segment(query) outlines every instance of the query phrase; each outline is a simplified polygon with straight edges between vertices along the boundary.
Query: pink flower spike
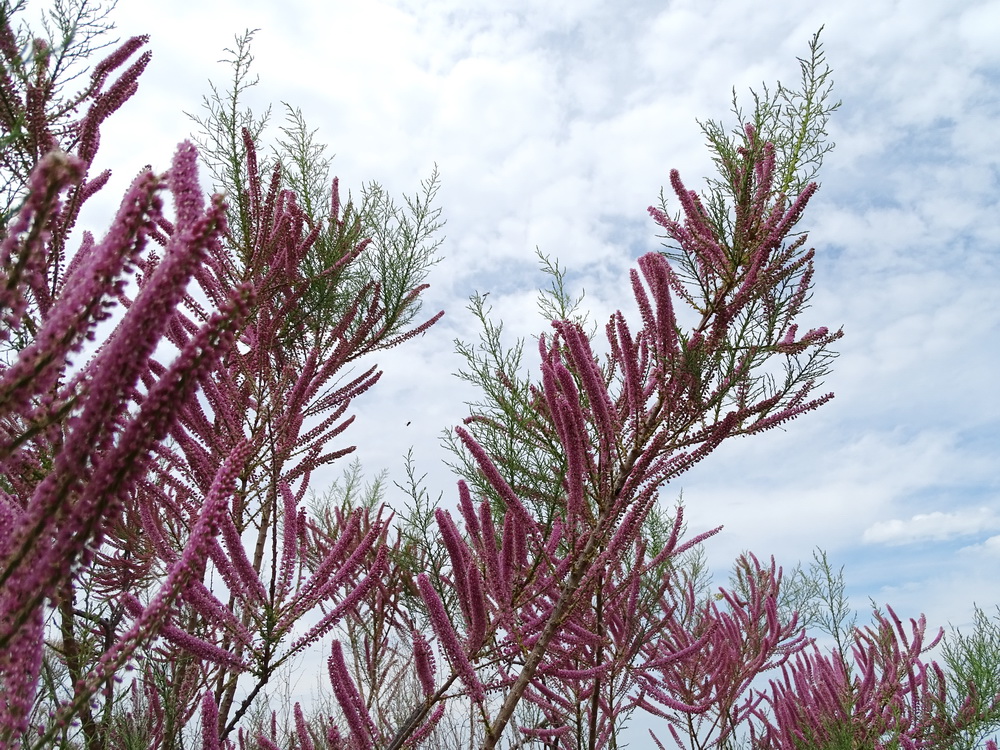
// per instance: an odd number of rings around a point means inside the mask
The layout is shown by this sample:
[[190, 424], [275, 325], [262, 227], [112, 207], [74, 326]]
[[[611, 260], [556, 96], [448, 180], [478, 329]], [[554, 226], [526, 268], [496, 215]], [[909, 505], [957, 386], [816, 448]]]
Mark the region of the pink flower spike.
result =
[[283, 503], [282, 526], [282, 540], [281, 563], [278, 582], [277, 602], [283, 602], [291, 589], [293, 575], [298, 561], [297, 546], [298, 515], [296, 499], [286, 481], [279, 484]]
[[435, 662], [433, 652], [430, 645], [421, 633], [413, 630], [412, 636], [413, 640], [414, 662], [418, 676], [425, 698], [429, 698], [434, 694], [436, 682], [435, 677]]
[[110, 72], [124, 64], [130, 56], [149, 41], [149, 35], [134, 36], [122, 44], [113, 52], [95, 66], [91, 74], [92, 83], [100, 84]]
[[434, 710], [423, 725], [413, 732], [407, 745], [407, 747], [417, 748], [430, 734], [444, 715], [446, 707], [446, 703], [442, 701], [437, 704]]
[[442, 601], [425, 573], [420, 573], [417, 578], [418, 590], [428, 610], [432, 626], [452, 664], [465, 684], [472, 699], [480, 704], [485, 698], [485, 691], [474, 670], [449, 619]]
[[202, 742], [204, 750], [221, 750], [218, 728], [219, 718], [217, 705], [211, 691], [206, 691], [202, 700]]
[[470, 620], [467, 636], [468, 649], [471, 655], [477, 653], [484, 643], [489, 623], [489, 618], [486, 599], [484, 595], [482, 579], [479, 568], [475, 565], [469, 565], [465, 573], [467, 582], [466, 586], [469, 598]]
[[296, 736], [300, 744], [301, 750], [315, 750], [315, 746], [309, 733], [307, 725], [300, 705], [297, 701], [294, 705], [294, 718], [296, 730]]
[[213, 644], [196, 637], [185, 631], [172, 625], [164, 625], [160, 631], [160, 636], [167, 641], [176, 645], [187, 651], [203, 662], [224, 666], [237, 672], [241, 672], [247, 669], [248, 664], [235, 655]]
[[562, 335], [569, 346], [575, 370], [581, 379], [591, 408], [595, 414], [597, 423], [601, 431], [602, 443], [609, 446], [613, 444], [620, 428], [613, 405], [604, 380], [604, 376], [595, 360], [588, 339], [579, 326], [565, 321], [557, 321], [552, 324]]
[[268, 601], [268, 595], [258, 573], [253, 567], [247, 555], [246, 550], [230, 514], [227, 514], [220, 519], [222, 535], [234, 570], [239, 578], [240, 587], [240, 593], [256, 606], [265, 606]]
[[442, 539], [449, 554], [451, 560], [453, 572], [456, 577], [462, 575], [468, 566], [472, 564], [472, 556], [465, 541], [462, 537], [449, 512], [440, 508], [434, 510], [434, 515], [440, 530]]
[[344, 659], [340, 641], [334, 641], [331, 648], [331, 656], [328, 661], [329, 674], [334, 693], [338, 703], [343, 711], [352, 734], [351, 738], [360, 750], [374, 750], [373, 738], [375, 731], [375, 726], [351, 677]]
[[329, 632], [344, 615], [356, 610], [357, 606], [377, 584], [386, 571], [388, 562], [388, 546], [383, 544], [379, 547], [371, 567], [366, 577], [339, 600], [337, 604], [320, 619], [317, 623], [289, 647], [287, 653], [291, 654], [298, 651], [315, 642]]
[[465, 522], [467, 531], [475, 541], [478, 547], [482, 547], [483, 542], [478, 518], [471, 497], [468, 486], [464, 480], [459, 480], [458, 484], [459, 496], [459, 508]]
[[467, 431], [460, 427], [456, 427], [455, 431], [466, 448], [470, 451], [489, 482], [502, 498], [510, 511], [516, 514], [523, 525], [524, 532], [536, 537], [539, 531], [537, 523], [528, 512], [520, 500], [501, 475], [483, 448]]
[[487, 591], [493, 594], [496, 601], [503, 603], [509, 602], [510, 591], [506, 584], [508, 580], [502, 573], [498, 544], [503, 542], [499, 538], [492, 518], [492, 514], [489, 502], [485, 500], [480, 503], [479, 511], [480, 523], [483, 535], [483, 551], [482, 556], [485, 562]]

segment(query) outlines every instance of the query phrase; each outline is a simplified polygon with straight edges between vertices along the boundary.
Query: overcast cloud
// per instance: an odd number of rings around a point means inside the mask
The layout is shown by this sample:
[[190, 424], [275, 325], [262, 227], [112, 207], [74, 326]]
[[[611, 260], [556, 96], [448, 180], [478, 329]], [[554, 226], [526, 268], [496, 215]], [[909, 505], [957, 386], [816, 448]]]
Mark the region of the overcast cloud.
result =
[[440, 432], [460, 422], [468, 394], [451, 374], [459, 365], [451, 341], [477, 335], [464, 303], [472, 291], [486, 292], [512, 336], [529, 336], [546, 328], [534, 310], [534, 288], [542, 282], [534, 256], [536, 246], [566, 264], [599, 323], [619, 305], [631, 315], [626, 274], [635, 257], [658, 247], [656, 227], [645, 215], [674, 166], [693, 187], [711, 170], [695, 119], [725, 117], [731, 90], [798, 79], [797, 57], [820, 25], [842, 107], [830, 126], [837, 148], [828, 159], [805, 221], [819, 256], [811, 321], [847, 331], [828, 387], [838, 394], [832, 403], [772, 434], [732, 442], [665, 491], [674, 498], [682, 489], [694, 529], [726, 524], [707, 549], [714, 565], [723, 570], [743, 548], [791, 566], [819, 545], [845, 570], [855, 606], [864, 609], [869, 596], [910, 616], [926, 611], [930, 625], [969, 623], [973, 601], [990, 609], [1000, 601], [1000, 498], [998, 494], [1000, 327], [997, 130], [1000, 123], [1000, 2], [841, 0], [837, 3], [672, 2], [411, 0], [407, 1], [120, 0], [116, 16], [121, 34], [150, 33], [154, 59], [135, 99], [108, 123], [102, 146], [103, 163], [115, 166], [117, 183], [105, 191], [107, 205], [144, 163], [164, 168], [213, 78], [223, 86], [230, 71], [216, 62], [237, 33], [256, 27], [254, 106], [297, 105], [335, 155], [334, 170], [345, 187], [376, 179], [396, 194], [412, 191], [438, 164], [447, 237], [426, 303], [447, 313], [429, 334], [380, 359], [387, 374], [357, 407], [358, 421], [349, 436], [368, 470], [401, 475], [401, 457], [411, 444], [432, 491], [453, 502], [454, 481], [441, 465]]

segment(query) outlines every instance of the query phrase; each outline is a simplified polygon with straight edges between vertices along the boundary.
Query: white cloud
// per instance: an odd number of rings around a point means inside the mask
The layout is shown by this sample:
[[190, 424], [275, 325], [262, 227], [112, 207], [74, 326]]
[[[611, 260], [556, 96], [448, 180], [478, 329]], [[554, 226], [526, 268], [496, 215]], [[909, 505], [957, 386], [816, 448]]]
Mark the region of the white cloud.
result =
[[995, 559], [1000, 558], [1000, 534], [989, 537], [981, 543], [963, 547], [959, 550], [959, 554], [972, 558], [980, 559], [984, 557], [988, 559]]
[[908, 519], [895, 519], [877, 522], [868, 527], [863, 533], [863, 542], [894, 545], [930, 541], [938, 542], [985, 532], [1000, 529], [1000, 517], [993, 509], [986, 507], [979, 507], [950, 512], [935, 511], [928, 513], [916, 514]]

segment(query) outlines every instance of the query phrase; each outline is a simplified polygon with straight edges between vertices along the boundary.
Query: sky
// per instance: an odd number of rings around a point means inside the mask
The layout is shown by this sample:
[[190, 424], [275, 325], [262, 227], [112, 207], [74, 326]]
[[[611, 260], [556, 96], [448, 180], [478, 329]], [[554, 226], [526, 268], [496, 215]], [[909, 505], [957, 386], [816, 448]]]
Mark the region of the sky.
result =
[[673, 167], [695, 188], [712, 169], [696, 119], [726, 119], [732, 90], [798, 80], [797, 60], [819, 26], [841, 106], [828, 128], [836, 146], [819, 176], [822, 186], [803, 219], [818, 257], [810, 322], [846, 330], [825, 388], [837, 397], [822, 409], [765, 435], [733, 440], [664, 490], [665, 498], [683, 495], [692, 531], [725, 525], [706, 547], [711, 564], [722, 572], [743, 549], [790, 567], [821, 547], [846, 576], [853, 605], [865, 611], [869, 598], [908, 617], [926, 613], [929, 625], [968, 625], [974, 602], [992, 612], [1000, 600], [1000, 404], [995, 385], [1000, 364], [1000, 158], [995, 135], [1000, 124], [1000, 1], [946, 0], [795, 2], [560, 0], [366, 0], [196, 0], [120, 0], [113, 16], [121, 36], [150, 33], [153, 59], [133, 100], [106, 124], [98, 164], [115, 169], [115, 181], [91, 207], [93, 221], [106, 220], [130, 178], [146, 163], [165, 169], [176, 143], [188, 137], [211, 79], [224, 86], [231, 70], [218, 62], [237, 34], [257, 28], [253, 49], [259, 82], [247, 101], [258, 110], [285, 102], [299, 108], [334, 156], [333, 170], [345, 188], [376, 180], [393, 194], [412, 193], [437, 164], [441, 178], [439, 202], [447, 223], [441, 261], [431, 272], [425, 309], [446, 315], [428, 334], [378, 358], [386, 375], [354, 408], [359, 417], [347, 435], [367, 471], [402, 481], [402, 457], [410, 447], [432, 495], [454, 503], [456, 493], [439, 435], [460, 422], [474, 394], [456, 379], [455, 339], [475, 340], [479, 333], [465, 305], [472, 292], [485, 292], [511, 339], [535, 335], [548, 327], [536, 313], [537, 247], [568, 267], [571, 288], [586, 291], [585, 305], [601, 325], [617, 307], [634, 317], [626, 274], [638, 256], [659, 249], [658, 228], [646, 215]]

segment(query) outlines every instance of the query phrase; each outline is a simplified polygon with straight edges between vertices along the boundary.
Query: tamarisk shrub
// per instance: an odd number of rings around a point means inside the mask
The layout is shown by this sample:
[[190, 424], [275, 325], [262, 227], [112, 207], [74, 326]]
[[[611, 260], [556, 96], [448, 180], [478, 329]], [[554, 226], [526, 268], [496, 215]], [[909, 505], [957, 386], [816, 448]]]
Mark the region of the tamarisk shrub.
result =
[[[304, 257], [322, 234], [297, 203], [293, 193], [279, 189], [282, 167], [276, 163], [266, 190], [256, 167], [256, 145], [244, 130], [251, 234], [245, 268], [234, 268], [224, 250], [197, 280], [210, 300], [247, 277], [260, 292], [239, 339], [203, 388], [211, 419], [199, 400], [191, 400], [180, 414], [170, 435], [172, 444], [161, 449], [104, 560], [109, 564], [94, 577], [104, 590], [130, 590], [156, 577], [163, 562], [176, 557], [176, 532], [194, 523], [213, 468], [242, 443], [251, 447], [230, 507], [220, 524], [220, 542], [210, 542], [206, 560], [223, 582], [211, 589], [199, 581], [182, 611], [187, 627], [162, 633], [165, 642], [155, 658], [147, 658], [146, 669], [163, 668], [173, 681], [190, 685], [182, 716], [197, 707], [202, 689], [212, 689], [222, 739], [232, 732], [279, 667], [321, 637], [363, 598], [385, 570], [388, 548], [383, 545], [388, 517], [382, 509], [351, 508], [322, 531], [309, 522], [302, 506], [312, 472], [353, 450], [328, 448], [353, 420], [344, 415], [352, 399], [372, 387], [380, 376], [375, 367], [344, 377], [344, 368], [367, 353], [396, 344], [427, 329], [438, 316], [401, 333], [382, 305], [377, 280], [360, 289], [338, 318], [313, 317], [291, 325], [311, 284], [339, 285], [341, 273], [367, 249], [366, 240], [345, 248], [350, 226], [342, 216], [335, 184], [328, 230], [336, 234], [329, 247], [342, 253], [313, 280], [303, 277]], [[178, 347], [188, 336], [194, 320], [179, 318], [167, 337]], [[294, 630], [301, 619], [325, 602], [331, 606], [304, 634]], [[188, 666], [183, 655], [197, 655], [198, 678], [185, 683]], [[121, 558], [129, 558], [128, 580], [121, 580]], [[413, 304], [423, 287], [417, 286], [403, 305]], [[241, 677], [250, 677], [250, 686], [239, 691]]]
[[[25, 92], [23, 133], [4, 146], [7, 154], [46, 150], [28, 179], [21, 209], [7, 225], [0, 255], [3, 290], [4, 339], [12, 347], [2, 373], [2, 512], [4, 533], [0, 548], [0, 742], [10, 744], [25, 731], [42, 670], [46, 601], [53, 602], [72, 612], [74, 575], [90, 565], [127, 497], [144, 473], [154, 446], [164, 439], [181, 403], [190, 398], [220, 353], [228, 347], [252, 297], [250, 288], [233, 288], [190, 334], [173, 363], [148, 381], [145, 395], [133, 410], [129, 405], [191, 277], [225, 229], [225, 215], [220, 198], [205, 206], [195, 175], [195, 153], [189, 145], [180, 147], [169, 174], [161, 178], [146, 170], [134, 180], [105, 238], [99, 242], [85, 231], [77, 254], [65, 264], [65, 243], [83, 203], [107, 180], [107, 172], [88, 180], [101, 122], [128, 99], [149, 55], [143, 55], [105, 91], [103, 81], [146, 41], [138, 37], [125, 43], [96, 68], [83, 100], [91, 105], [76, 128], [68, 131], [78, 153], [62, 151], [40, 98], [53, 89], [46, 77], [47, 45], [36, 41], [33, 83]], [[131, 627], [110, 635], [105, 650], [86, 673], [74, 674], [71, 700], [58, 713], [40, 743], [78, 712], [86, 723], [93, 694], [124, 666], [140, 643], [156, 631], [179, 588], [191, 578], [192, 559], [205, 545], [231, 486], [239, 451], [212, 472], [211, 492], [203, 498], [203, 512], [182, 557], [171, 567], [167, 582], [136, 617]], [[84, 366], [73, 373], [70, 360], [95, 333], [160, 223], [165, 223], [160, 192], [170, 187], [178, 211], [163, 256], [111, 334]], [[22, 66], [5, 3], [3, 22], [6, 85], [12, 94], [16, 80], [8, 72]], [[69, 642], [66, 653], [71, 673], [78, 655]]]
[[[462, 474], [457, 519], [440, 507], [432, 514], [447, 554], [439, 573], [416, 574], [416, 591], [438, 650], [433, 671], [421, 643], [414, 642], [414, 665], [424, 692], [404, 726], [382, 727], [357, 700], [342, 706], [352, 742], [363, 747], [402, 747], [439, 719], [440, 703], [458, 698], [468, 712], [472, 744], [496, 748], [505, 735], [557, 747], [612, 747], [625, 716], [639, 706], [689, 729], [687, 717], [714, 712], [719, 741], [750, 713], [736, 705], [758, 672], [781, 663], [805, 643], [792, 621], [779, 621], [776, 596], [781, 574], [748, 558], [744, 562], [753, 595], [747, 602], [725, 593], [726, 606], [701, 607], [676, 573], [680, 558], [714, 531], [684, 540], [682, 510], [653, 545], [645, 533], [661, 487], [707, 456], [725, 439], [771, 429], [825, 403], [832, 395], [812, 395], [829, 359], [828, 346], [842, 334], [822, 328], [797, 333], [812, 281], [812, 256], [797, 226], [817, 184], [806, 182], [794, 196], [783, 191], [796, 180], [806, 154], [816, 157], [825, 109], [808, 108], [796, 142], [763, 140], [759, 133], [777, 128], [761, 111], [737, 130], [734, 144], [716, 151], [724, 166], [727, 202], [706, 204], [672, 172], [671, 183], [682, 213], [674, 218], [662, 206], [649, 212], [675, 246], [668, 252], [643, 255], [629, 277], [639, 321], [617, 311], [605, 328], [608, 355], [601, 361], [583, 324], [563, 315], [538, 342], [541, 378], [534, 382], [519, 373], [520, 355], [499, 349], [499, 328], [487, 325], [482, 351], [465, 346], [473, 380], [487, 384], [487, 401], [454, 434]], [[692, 328], [682, 324], [675, 307], [684, 303], [697, 313]], [[330, 662], [340, 683], [351, 680], [338, 657]], [[802, 64], [812, 74], [822, 59], [815, 39], [812, 60]], [[765, 367], [777, 359], [787, 376], [776, 380]], [[552, 307], [572, 306], [557, 290]], [[480, 298], [472, 307], [486, 320]], [[789, 111], [774, 105], [771, 119]]]
[[[29, 62], [18, 51], [12, 6], [3, 3], [4, 91], [24, 98], [3, 146], [8, 165], [45, 153], [21, 190], [13, 167], [7, 171], [13, 201], [23, 194], [23, 206], [7, 228], [2, 253], [4, 334], [12, 360], [2, 370], [3, 539], [0, 543], [0, 745], [81, 742], [89, 748], [122, 746], [177, 747], [189, 718], [201, 707], [216, 717], [204, 734], [223, 744], [281, 664], [321, 637], [368, 592], [386, 564], [386, 511], [360, 508], [337, 517], [331, 534], [314, 525], [300, 506], [312, 472], [353, 449], [328, 447], [352, 421], [344, 415], [351, 400], [378, 381], [377, 369], [347, 375], [343, 368], [364, 355], [399, 343], [427, 329], [439, 316], [412, 325], [433, 247], [423, 245], [439, 227], [430, 204], [437, 182], [427, 182], [416, 232], [408, 232], [404, 247], [374, 250], [379, 260], [410, 263], [384, 284], [360, 258], [370, 243], [359, 239], [362, 217], [351, 205], [341, 206], [336, 180], [318, 217], [310, 216], [282, 184], [283, 167], [275, 162], [268, 181], [261, 177], [253, 134], [243, 128], [239, 156], [245, 166], [234, 209], [217, 196], [206, 207], [195, 175], [196, 149], [184, 143], [166, 176], [140, 173], [103, 241], [84, 233], [79, 251], [65, 264], [67, 239], [83, 202], [106, 182], [108, 174], [87, 180], [102, 122], [130, 96], [149, 56], [146, 52], [106, 91], [102, 82], [146, 41], [133, 38], [96, 67], [82, 102], [93, 102], [81, 121], [65, 127], [61, 144], [52, 125], [66, 112], [47, 113], [55, 75], [46, 65], [66, 51], [36, 40]], [[79, 369], [69, 359], [89, 339], [100, 339], [96, 353]], [[124, 311], [106, 339], [97, 330], [117, 302]], [[328, 600], [334, 605], [305, 631], [296, 625]], [[177, 216], [168, 221], [160, 193], [169, 188]], [[78, 18], [97, 18], [88, 2], [77, 3]], [[126, 685], [121, 674], [137, 659], [141, 668]], [[67, 33], [65, 46], [85, 39]], [[120, 710], [127, 696], [133, 711]]]
[[[208, 97], [201, 127], [202, 156], [225, 197], [204, 198], [196, 176], [197, 150], [184, 142], [166, 174], [139, 173], [103, 240], [83, 232], [75, 255], [67, 250], [80, 208], [109, 178], [90, 175], [103, 122], [130, 97], [149, 58], [144, 38], [129, 40], [96, 65], [81, 94], [62, 96], [67, 66], [96, 50], [105, 16], [87, 0], [76, 0], [53, 11], [61, 38], [30, 41], [11, 22], [24, 5], [1, 0], [4, 238], [0, 247], [0, 311], [5, 355], [0, 369], [0, 747], [204, 748], [618, 747], [626, 721], [638, 711], [663, 721], [675, 743], [688, 747], [730, 746], [746, 735], [757, 747], [800, 747], [804, 743], [924, 747], [960, 736], [995, 702], [945, 699], [947, 675], [924, 661], [923, 621], [906, 630], [891, 611], [870, 629], [853, 631], [855, 678], [844, 655], [811, 653], [796, 614], [780, 607], [782, 570], [747, 553], [737, 561], [734, 585], [706, 597], [698, 546], [719, 529], [688, 535], [681, 506], [668, 513], [657, 504], [661, 489], [731, 437], [772, 430], [830, 400], [818, 390], [840, 331], [800, 329], [813, 281], [813, 254], [800, 227], [824, 155], [829, 83], [817, 37], [802, 63], [802, 91], [776, 88], [731, 133], [714, 121], [702, 125], [720, 173], [701, 196], [671, 172], [672, 198], [648, 211], [669, 244], [639, 258], [628, 279], [635, 309], [613, 314], [600, 344], [568, 295], [560, 267], [543, 258], [554, 284], [542, 303], [552, 328], [537, 339], [538, 376], [523, 374], [521, 345], [506, 351], [480, 296], [471, 305], [485, 326], [479, 347], [460, 343], [468, 378], [485, 394], [450, 440], [460, 478], [455, 511], [431, 504], [410, 469], [411, 506], [394, 518], [377, 487], [364, 500], [347, 490], [323, 507], [305, 507], [315, 471], [347, 455], [348, 405], [379, 380], [368, 356], [425, 332], [439, 317], [420, 318], [420, 296], [438, 244], [437, 172], [400, 208], [374, 183], [346, 203], [299, 111], [290, 109], [273, 155], [262, 147], [266, 124], [241, 107], [251, 60], [248, 34], [236, 40], [233, 90]], [[332, 711], [312, 713], [297, 703], [280, 719], [273, 692], [292, 659], [328, 637]], [[778, 667], [784, 679], [761, 692], [753, 680]]]
[[[0, 403], [2, 481], [0, 571], [0, 744], [9, 745], [25, 730], [43, 667], [46, 601], [72, 606], [71, 583], [74, 572], [90, 564], [125, 496], [142, 475], [149, 449], [163, 438], [179, 403], [190, 396], [219, 352], [227, 347], [250, 298], [249, 290], [234, 290], [194, 332], [172, 365], [151, 386], [140, 408], [129, 410], [129, 400], [193, 272], [223, 230], [225, 219], [220, 200], [205, 208], [195, 181], [193, 153], [183, 146], [166, 178], [145, 171], [135, 179], [103, 241], [84, 232], [79, 250], [69, 263], [65, 246], [83, 204], [106, 182], [109, 173], [89, 174], [99, 142], [100, 124], [129, 98], [150, 55], [142, 53], [108, 86], [108, 77], [141, 50], [146, 38], [132, 38], [95, 67], [83, 91], [60, 100], [70, 52], [40, 39], [22, 42], [11, 21], [17, 7], [4, 1], [0, 18], [5, 136], [3, 140], [4, 238], [0, 251], [4, 358]], [[71, 360], [95, 334], [163, 216], [161, 192], [168, 186], [179, 200], [178, 233], [166, 246], [162, 263], [116, 328], [86, 365], [73, 371]], [[75, 675], [73, 702], [57, 715], [52, 725], [65, 724], [79, 709], [86, 713], [92, 693], [126, 663], [140, 638], [160, 619], [170, 594], [158, 597], [136, 622], [143, 625], [114, 640], [90, 673]], [[225, 495], [231, 466], [219, 469], [214, 496], [206, 498], [206, 510], [211, 511]], [[215, 516], [210, 511], [192, 542], [197, 548]], [[90, 36], [82, 32], [76, 46], [90, 50]], [[101, 26], [93, 14], [82, 12], [82, 23]], [[176, 567], [174, 580], [186, 577], [183, 568]], [[72, 118], [75, 109], [86, 109], [78, 121]]]
[[875, 610], [873, 626], [855, 629], [850, 664], [838, 653], [823, 654], [816, 648], [796, 654], [792, 663], [782, 668], [782, 680], [771, 680], [769, 692], [763, 694], [767, 712], [760, 705], [752, 709], [761, 726], [751, 723], [751, 733], [759, 736], [754, 745], [761, 748], [854, 747], [943, 748], [952, 746], [957, 737], [984, 718], [986, 713], [976, 704], [974, 692], [952, 713], [947, 703], [947, 677], [935, 661], [925, 661], [923, 655], [942, 641], [943, 629], [927, 643], [925, 618], [910, 621], [910, 634], [892, 609], [887, 607], [885, 614]]

